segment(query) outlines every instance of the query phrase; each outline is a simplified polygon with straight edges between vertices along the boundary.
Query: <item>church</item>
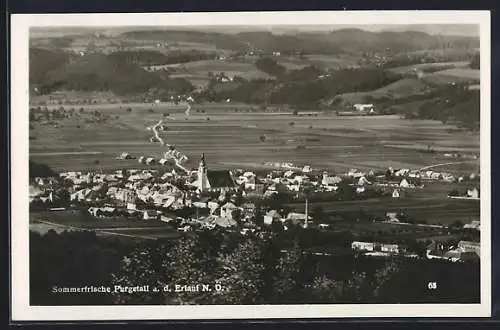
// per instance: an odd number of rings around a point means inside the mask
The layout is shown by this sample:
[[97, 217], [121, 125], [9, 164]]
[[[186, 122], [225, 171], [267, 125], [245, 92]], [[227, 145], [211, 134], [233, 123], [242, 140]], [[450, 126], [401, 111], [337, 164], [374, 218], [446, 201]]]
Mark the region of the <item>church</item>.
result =
[[225, 170], [208, 170], [207, 168], [204, 154], [202, 154], [198, 169], [196, 176], [196, 180], [190, 184], [196, 187], [197, 192], [214, 191], [229, 191], [234, 190], [238, 187], [231, 171]]

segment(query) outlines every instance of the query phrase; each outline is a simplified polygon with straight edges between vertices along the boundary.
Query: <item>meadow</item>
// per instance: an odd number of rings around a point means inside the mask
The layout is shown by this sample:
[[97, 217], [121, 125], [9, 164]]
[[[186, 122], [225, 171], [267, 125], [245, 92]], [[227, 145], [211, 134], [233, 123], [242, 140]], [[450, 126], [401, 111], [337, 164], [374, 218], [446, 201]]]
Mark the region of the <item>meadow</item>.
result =
[[[439, 122], [427, 120], [405, 120], [397, 116], [338, 117], [334, 114], [299, 113], [295, 116], [289, 113], [249, 112], [258, 111], [249, 106], [228, 104], [194, 105], [188, 118], [184, 113], [185, 105], [159, 105], [154, 107], [153, 113], [149, 112], [151, 105], [131, 106], [132, 112], [127, 112], [128, 105], [109, 105], [105, 107], [91, 106], [92, 111], [97, 110], [110, 116], [110, 121], [102, 123], [87, 123], [81, 118], [62, 119], [56, 126], [34, 123], [29, 135], [37, 138], [30, 141], [30, 158], [35, 161], [45, 163], [57, 170], [77, 170], [81, 168], [94, 167], [109, 169], [138, 167], [137, 160], [115, 160], [116, 156], [123, 152], [128, 152], [135, 157], [144, 156], [160, 157], [165, 149], [158, 144], [149, 142], [151, 134], [146, 127], [169, 115], [165, 122], [168, 129], [163, 134], [166, 143], [173, 145], [190, 158], [187, 166], [196, 167], [200, 154], [205, 153], [209, 166], [213, 168], [244, 168], [261, 167], [264, 162], [275, 161], [292, 161], [299, 166], [310, 165], [314, 168], [341, 172], [354, 168], [362, 170], [408, 167], [415, 168], [450, 162], [450, 158], [445, 157], [443, 153], [465, 150], [479, 154], [479, 134], [475, 132], [457, 131]], [[459, 170], [465, 174], [478, 170], [478, 161], [471, 160], [462, 162]], [[424, 152], [429, 145], [441, 152], [431, 153]], [[57, 152], [72, 152], [71, 157]]]
[[163, 222], [155, 220], [129, 219], [122, 217], [103, 218], [99, 219], [87, 214], [85, 210], [67, 210], [54, 212], [46, 211], [30, 212], [30, 230], [43, 234], [52, 229], [59, 233], [65, 230], [70, 231], [95, 231], [98, 236], [110, 236], [141, 239], [174, 238], [180, 235], [172, 226]]

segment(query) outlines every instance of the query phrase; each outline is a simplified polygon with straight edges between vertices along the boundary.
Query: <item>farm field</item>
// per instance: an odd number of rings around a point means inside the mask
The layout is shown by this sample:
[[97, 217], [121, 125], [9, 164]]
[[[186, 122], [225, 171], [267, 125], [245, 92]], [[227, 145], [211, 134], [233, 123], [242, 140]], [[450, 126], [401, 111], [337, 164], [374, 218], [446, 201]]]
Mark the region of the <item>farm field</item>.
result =
[[368, 100], [370, 98], [375, 99], [385, 97], [394, 98], [398, 98], [421, 93], [425, 92], [429, 90], [429, 86], [420, 80], [415, 78], [404, 78], [379, 89], [367, 92], [347, 93], [336, 96], [340, 98], [344, 101], [351, 104], [362, 103], [369, 103]]
[[437, 84], [460, 83], [468, 83], [475, 84], [479, 83], [480, 79], [480, 70], [471, 69], [463, 68], [455, 68], [453, 69], [449, 69], [427, 74], [424, 75], [423, 79], [427, 82]]
[[444, 62], [428, 63], [424, 63], [412, 65], [393, 68], [389, 70], [395, 73], [403, 74], [408, 73], [413, 73], [418, 70], [424, 72], [427, 70], [433, 70], [441, 68], [453, 67], [456, 68], [464, 68], [468, 67], [469, 63], [470, 62], [465, 61], [461, 62]]
[[[464, 223], [469, 223], [473, 220], [479, 220], [480, 210], [480, 202], [476, 200], [457, 200], [448, 198], [447, 193], [453, 189], [457, 189], [464, 191], [470, 185], [464, 184], [425, 183], [425, 189], [408, 189], [407, 194], [397, 200], [390, 197], [373, 198], [364, 200], [310, 203], [312, 209], [320, 204], [326, 214], [334, 215], [338, 213], [352, 212], [354, 215], [361, 211], [369, 215], [385, 218], [386, 212], [402, 212], [409, 217], [419, 221], [425, 221], [429, 224], [437, 224], [448, 225], [458, 220]], [[293, 208], [298, 211], [303, 212], [305, 207], [303, 204], [292, 204]], [[388, 224], [373, 224], [377, 226], [396, 226]], [[336, 222], [331, 222], [334, 226]], [[370, 228], [372, 224], [367, 224]]]
[[[443, 153], [465, 150], [479, 154], [479, 133], [451, 131], [439, 122], [423, 120], [404, 120], [396, 116], [347, 117], [319, 114], [315, 118], [312, 114], [295, 116], [285, 113], [240, 113], [229, 112], [244, 105], [219, 105], [194, 105], [189, 118], [184, 117], [185, 106], [159, 105], [152, 114], [145, 109], [134, 108], [130, 113], [125, 111], [127, 106], [111, 106], [98, 110], [105, 114], [109, 114], [112, 118], [106, 123], [89, 123], [73, 118], [60, 121], [57, 126], [34, 123], [30, 135], [37, 139], [30, 141], [30, 159], [47, 164], [57, 170], [75, 170], [91, 167], [110, 169], [139, 167], [136, 160], [115, 160], [116, 156], [123, 152], [128, 152], [133, 156], [147, 156], [160, 157], [165, 150], [158, 144], [149, 142], [150, 133], [145, 128], [163, 118], [163, 113], [168, 113], [171, 120], [164, 121], [169, 130], [163, 133], [166, 142], [175, 146], [190, 158], [187, 166], [196, 167], [200, 154], [205, 153], [210, 168], [245, 167], [259, 166], [268, 161], [293, 161], [297, 166], [310, 165], [316, 168], [327, 168], [339, 172], [354, 168], [362, 170], [373, 169], [384, 169], [390, 166], [415, 168], [451, 162]], [[478, 170], [478, 161], [464, 162], [460, 169], [466, 174]], [[441, 152], [431, 153], [421, 152], [429, 145]], [[71, 157], [57, 152], [75, 152]], [[203, 109], [205, 113], [195, 112]]]
[[319, 68], [324, 69], [330, 69], [346, 67], [350, 67], [357, 66], [358, 60], [361, 58], [353, 56], [345, 55], [332, 56], [315, 54], [310, 54], [299, 58], [297, 57], [278, 57], [277, 61], [288, 69], [300, 69], [304, 67], [313, 65]]
[[73, 210], [51, 212], [49, 211], [35, 212], [30, 212], [30, 230], [44, 233], [51, 229], [60, 232], [66, 230], [72, 231], [77, 230], [90, 230], [95, 231], [97, 235], [125, 237], [143, 239], [168, 238], [174, 238], [180, 235], [172, 226], [157, 220], [128, 219], [121, 217], [98, 219], [86, 214], [85, 211]]

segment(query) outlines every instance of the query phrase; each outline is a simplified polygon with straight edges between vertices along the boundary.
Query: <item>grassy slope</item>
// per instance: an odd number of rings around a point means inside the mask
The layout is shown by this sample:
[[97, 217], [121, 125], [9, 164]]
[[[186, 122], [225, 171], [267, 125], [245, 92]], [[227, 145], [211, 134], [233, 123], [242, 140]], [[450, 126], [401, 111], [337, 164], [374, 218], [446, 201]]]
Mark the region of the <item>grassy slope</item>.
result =
[[350, 93], [342, 94], [338, 96], [346, 103], [354, 104], [359, 103], [365, 103], [370, 102], [369, 98], [378, 99], [382, 97], [398, 98], [426, 91], [429, 87], [426, 83], [418, 79], [414, 78], [404, 78], [381, 88], [370, 92], [356, 93]]

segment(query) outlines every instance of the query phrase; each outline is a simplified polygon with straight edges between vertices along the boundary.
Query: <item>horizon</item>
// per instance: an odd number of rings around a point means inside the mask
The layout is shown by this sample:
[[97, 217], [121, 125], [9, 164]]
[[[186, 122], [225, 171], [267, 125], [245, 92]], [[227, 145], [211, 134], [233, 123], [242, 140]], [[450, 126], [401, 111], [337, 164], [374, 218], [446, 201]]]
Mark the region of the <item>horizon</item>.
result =
[[202, 25], [196, 26], [134, 26], [112, 27], [97, 26], [93, 27], [72, 26], [56, 27], [32, 27], [30, 30], [30, 36], [35, 38], [82, 34], [87, 33], [104, 33], [110, 35], [114, 35], [134, 31], [162, 30], [169, 31], [197, 31], [211, 33], [217, 33], [232, 34], [244, 32], [259, 32], [268, 31], [274, 34], [318, 33], [326, 33], [343, 30], [354, 29], [377, 33], [388, 32], [419, 32], [436, 36], [479, 37], [479, 26], [471, 24], [430, 24], [426, 25], [418, 24], [393, 25], [387, 24], [368, 25], [358, 24], [334, 24], [330, 25], [285, 25], [263, 26], [242, 25], [238, 26], [206, 26]]

